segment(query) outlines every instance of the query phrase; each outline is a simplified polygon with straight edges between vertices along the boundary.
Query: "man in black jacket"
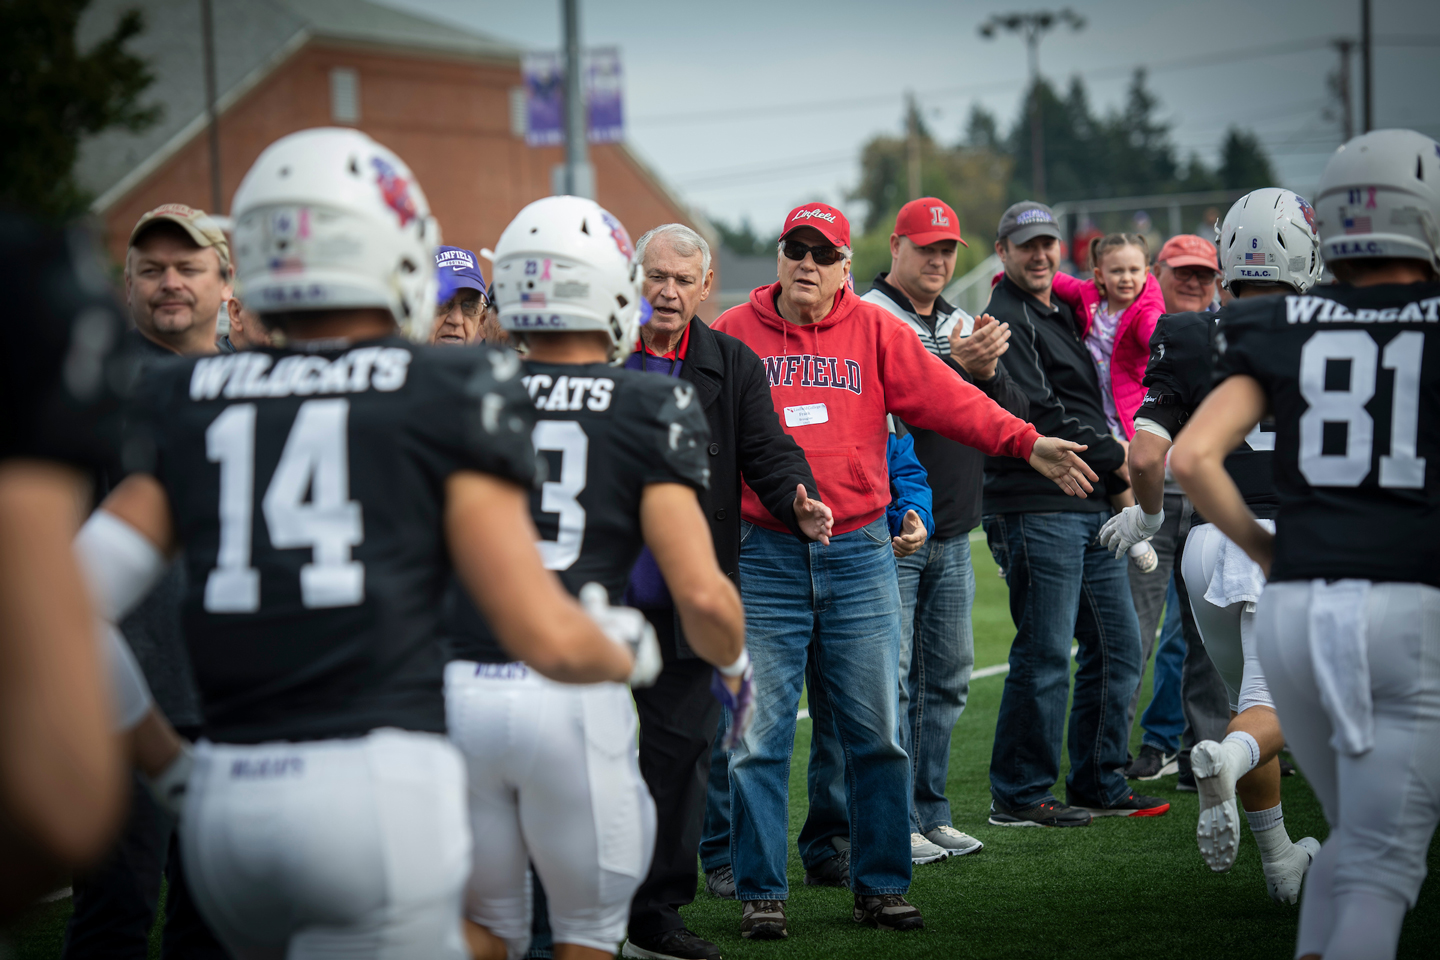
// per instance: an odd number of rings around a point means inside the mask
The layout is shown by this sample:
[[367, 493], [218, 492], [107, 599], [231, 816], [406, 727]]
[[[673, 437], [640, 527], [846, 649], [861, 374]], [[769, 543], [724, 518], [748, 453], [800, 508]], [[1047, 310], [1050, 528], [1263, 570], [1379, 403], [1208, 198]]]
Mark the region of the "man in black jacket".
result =
[[[627, 361], [626, 367], [677, 377], [693, 384], [710, 426], [710, 488], [700, 493], [722, 571], [739, 581], [741, 476], [772, 514], [802, 540], [828, 540], [831, 519], [800, 446], [781, 428], [760, 358], [740, 341], [711, 329], [694, 314], [713, 284], [708, 243], [682, 224], [667, 224], [649, 231], [637, 242], [635, 255], [643, 269], [643, 294], [653, 309], [639, 348]], [[693, 900], [697, 884], [696, 864], [713, 741], [722, 709], [709, 690], [713, 669], [689, 650], [665, 584], [652, 556], [645, 550], [634, 569], [625, 602], [644, 611], [659, 636], [666, 665], [654, 687], [634, 691], [640, 722], [640, 767], [657, 809], [656, 845], [650, 872], [635, 895], [623, 957], [719, 958], [719, 948], [686, 930], [678, 910]]]
[[[1117, 559], [1095, 541], [1101, 526], [1111, 513], [1108, 496], [1125, 489], [1124, 448], [1108, 431], [1096, 371], [1070, 309], [1051, 296], [1059, 255], [1059, 231], [1052, 210], [1036, 202], [1021, 202], [1010, 207], [1001, 218], [995, 249], [1005, 269], [985, 311], [1010, 327], [1009, 349], [999, 362], [1028, 398], [1030, 420], [1041, 433], [1089, 445], [1082, 458], [1106, 480], [1084, 499], [1066, 496], [1027, 468], [994, 457], [987, 461], [984, 484], [985, 525], [990, 549], [1006, 578], [1012, 617], [1017, 627], [1000, 709], [990, 771], [993, 800], [989, 823], [999, 826], [1085, 826], [1093, 816], [1154, 816], [1167, 812], [1168, 803], [1132, 793], [1124, 777], [1128, 742], [1127, 705], [1141, 677], [1141, 643], [1124, 560]], [[1080, 643], [1068, 737], [1071, 769], [1067, 779], [1067, 803], [1058, 803], [1052, 791], [1058, 777], [1070, 673], [1071, 638]]]
[[[900, 715], [902, 719], [901, 743], [910, 757], [912, 773], [912, 859], [917, 863], [977, 852], [982, 842], [953, 828], [946, 787], [952, 731], [965, 707], [974, 659], [971, 615], [975, 586], [968, 533], [980, 522], [984, 454], [927, 429], [907, 425], [932, 489], [935, 529], [922, 549], [897, 561], [902, 607]], [[1029, 400], [998, 362], [1008, 347], [1009, 327], [987, 315], [977, 320], [939, 296], [954, 274], [957, 246], [963, 243], [955, 211], [938, 198], [921, 198], [901, 208], [890, 241], [891, 271], [879, 274], [865, 297], [913, 327], [925, 348], [1009, 412], [1024, 419], [1028, 414]]]

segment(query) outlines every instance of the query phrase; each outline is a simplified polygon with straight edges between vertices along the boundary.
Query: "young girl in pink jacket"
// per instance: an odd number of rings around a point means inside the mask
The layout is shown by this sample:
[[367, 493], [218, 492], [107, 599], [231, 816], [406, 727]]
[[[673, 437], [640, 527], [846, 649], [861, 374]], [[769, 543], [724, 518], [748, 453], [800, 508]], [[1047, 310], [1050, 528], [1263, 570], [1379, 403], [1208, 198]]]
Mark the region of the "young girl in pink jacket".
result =
[[[1058, 272], [1053, 287], [1056, 296], [1071, 306], [1097, 371], [1107, 421], [1112, 434], [1125, 445], [1134, 435], [1134, 417], [1146, 393], [1142, 382], [1150, 351], [1150, 339], [1160, 315], [1164, 312], [1164, 300], [1157, 279], [1148, 272], [1148, 244], [1141, 234], [1116, 233], [1091, 239], [1089, 254], [1094, 280], [1080, 280]], [[1147, 540], [1131, 549], [1132, 558], [1143, 572], [1153, 571], [1158, 561]], [[1117, 510], [1134, 503], [1133, 495], [1128, 491], [1111, 499]]]

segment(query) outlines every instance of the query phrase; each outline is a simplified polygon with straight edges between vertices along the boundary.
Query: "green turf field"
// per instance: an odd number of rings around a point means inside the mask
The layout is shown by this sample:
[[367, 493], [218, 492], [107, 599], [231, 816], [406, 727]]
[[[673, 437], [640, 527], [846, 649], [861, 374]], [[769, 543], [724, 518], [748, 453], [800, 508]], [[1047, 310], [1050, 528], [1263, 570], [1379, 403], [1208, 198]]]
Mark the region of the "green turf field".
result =
[[[925, 913], [927, 930], [908, 934], [879, 933], [853, 923], [849, 891], [803, 886], [803, 870], [793, 844], [805, 814], [805, 769], [811, 722], [801, 721], [791, 773], [790, 939], [753, 945], [739, 938], [740, 905], [701, 894], [684, 914], [691, 929], [720, 944], [727, 958], [920, 958], [1142, 958], [1204, 960], [1211, 958], [1291, 958], [1298, 907], [1274, 904], [1265, 892], [1258, 854], [1246, 829], [1238, 862], [1229, 875], [1212, 874], [1201, 861], [1193, 839], [1197, 808], [1196, 795], [1176, 793], [1174, 776], [1143, 786], [1173, 803], [1170, 813], [1161, 818], [1099, 820], [1090, 828], [1066, 830], [1004, 829], [987, 826], [988, 786], [986, 775], [1003, 676], [974, 680], [967, 709], [957, 725], [952, 748], [949, 787], [955, 826], [985, 841], [978, 854], [916, 868], [910, 897]], [[1005, 662], [1013, 633], [1003, 585], [982, 541], [973, 542], [978, 591], [974, 616], [977, 668]], [[67, 901], [40, 910], [14, 942], [16, 960], [48, 960], [57, 956]], [[1427, 884], [1402, 936], [1400, 957], [1436, 957], [1435, 932], [1440, 929], [1440, 896], [1433, 881]], [[1321, 811], [1301, 776], [1284, 781], [1285, 822], [1292, 837], [1326, 835]], [[1432, 846], [1430, 864], [1437, 867], [1437, 848]]]

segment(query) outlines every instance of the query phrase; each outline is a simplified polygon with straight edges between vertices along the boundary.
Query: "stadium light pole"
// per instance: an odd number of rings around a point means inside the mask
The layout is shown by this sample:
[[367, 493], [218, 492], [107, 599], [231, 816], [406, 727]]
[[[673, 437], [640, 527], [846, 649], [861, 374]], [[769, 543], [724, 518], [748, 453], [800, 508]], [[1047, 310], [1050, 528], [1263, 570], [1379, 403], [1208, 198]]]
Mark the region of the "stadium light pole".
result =
[[562, 0], [565, 66], [565, 140], [564, 193], [593, 199], [594, 191], [593, 175], [588, 161], [586, 109], [582, 76], [578, 0]]
[[987, 40], [993, 39], [1000, 30], [1021, 35], [1027, 46], [1030, 86], [1030, 113], [1032, 176], [1032, 188], [1037, 200], [1044, 200], [1046, 191], [1045, 178], [1045, 159], [1039, 91], [1039, 43], [1046, 33], [1063, 23], [1069, 25], [1073, 31], [1080, 31], [1087, 23], [1084, 18], [1067, 7], [1056, 12], [1046, 11], [993, 15], [977, 28], [980, 35]]
[[1371, 0], [1362, 0], [1361, 5], [1362, 34], [1361, 39], [1362, 92], [1362, 114], [1363, 132], [1367, 133], [1373, 131], [1373, 40], [1372, 31]]

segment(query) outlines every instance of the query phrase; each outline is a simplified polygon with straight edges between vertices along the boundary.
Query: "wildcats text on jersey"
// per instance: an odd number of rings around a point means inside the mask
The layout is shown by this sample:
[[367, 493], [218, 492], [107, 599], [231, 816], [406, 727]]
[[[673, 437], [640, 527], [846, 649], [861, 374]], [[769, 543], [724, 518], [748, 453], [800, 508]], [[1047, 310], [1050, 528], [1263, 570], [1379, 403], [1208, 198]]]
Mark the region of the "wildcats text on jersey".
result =
[[1402, 307], [1389, 307], [1381, 309], [1356, 308], [1352, 311], [1349, 307], [1332, 299], [1314, 296], [1286, 296], [1286, 319], [1289, 324], [1317, 322], [1440, 322], [1440, 297], [1432, 297], [1407, 303]]
[[256, 351], [209, 357], [197, 361], [191, 376], [189, 391], [191, 400], [213, 400], [222, 395], [227, 399], [302, 396], [339, 393], [359, 393], [371, 388], [383, 392], [395, 391], [404, 386], [412, 356], [406, 349], [395, 347], [362, 347], [350, 351], [332, 360], [317, 356], [290, 354], [277, 360], [268, 353]]
[[762, 358], [770, 387], [799, 385], [844, 389], [858, 395], [862, 392], [860, 365], [853, 360], [807, 355], [770, 356]]
[[596, 413], [609, 409], [615, 382], [609, 378], [586, 377], [561, 375], [555, 378], [542, 373], [521, 377], [538, 410], [555, 411], [577, 411], [585, 408]]

